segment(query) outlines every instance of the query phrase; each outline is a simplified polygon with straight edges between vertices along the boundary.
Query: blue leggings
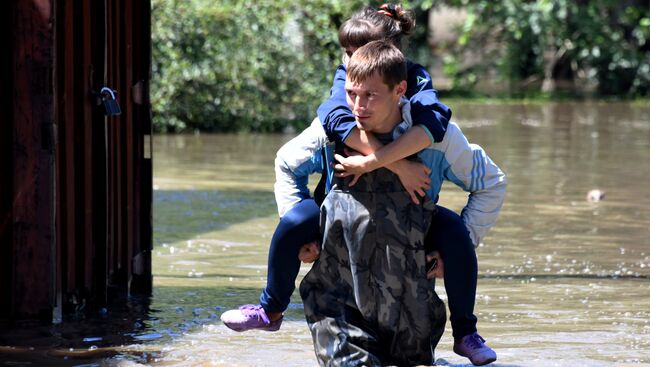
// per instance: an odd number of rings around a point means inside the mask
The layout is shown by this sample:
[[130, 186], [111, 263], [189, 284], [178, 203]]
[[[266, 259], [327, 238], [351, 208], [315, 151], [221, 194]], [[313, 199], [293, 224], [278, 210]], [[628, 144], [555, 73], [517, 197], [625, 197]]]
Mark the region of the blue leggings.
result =
[[313, 199], [305, 199], [289, 210], [280, 220], [271, 240], [268, 261], [267, 284], [260, 297], [260, 303], [266, 312], [283, 312], [288, 306], [292, 294], [295, 288], [295, 283], [300, 267], [300, 261], [298, 257], [299, 250], [303, 244], [316, 240], [320, 235], [319, 221], [320, 217], [320, 208]]
[[[440, 252], [445, 268], [444, 280], [448, 299], [453, 336], [458, 338], [475, 332], [477, 319], [473, 313], [477, 283], [477, 260], [475, 250], [467, 229], [461, 217], [451, 210], [438, 206], [438, 210], [433, 219], [425, 240], [427, 252], [435, 249]], [[317, 239], [320, 234], [319, 221], [320, 213], [319, 208], [313, 199], [305, 199], [287, 212], [281, 219], [272, 238], [269, 253], [268, 264], [267, 285], [260, 295], [260, 304], [268, 312], [282, 312], [286, 310], [295, 287], [295, 283], [300, 267], [298, 256], [300, 247], [304, 244]]]
[[448, 300], [453, 336], [459, 338], [477, 331], [476, 327], [477, 319], [474, 313], [478, 269], [476, 252], [468, 231], [461, 217], [453, 211], [438, 205], [438, 211], [433, 216], [431, 225], [425, 239], [425, 245], [427, 252], [438, 250], [444, 264], [444, 282]]

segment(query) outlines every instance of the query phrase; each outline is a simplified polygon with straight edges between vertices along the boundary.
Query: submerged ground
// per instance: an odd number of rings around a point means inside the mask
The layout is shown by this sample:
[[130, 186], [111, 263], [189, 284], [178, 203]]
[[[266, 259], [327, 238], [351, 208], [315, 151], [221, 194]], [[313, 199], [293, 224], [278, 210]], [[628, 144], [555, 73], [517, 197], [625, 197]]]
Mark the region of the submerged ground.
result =
[[[582, 103], [533, 104], [453, 104], [454, 118], [472, 142], [482, 145], [509, 176], [509, 192], [499, 222], [477, 251], [479, 259], [479, 284], [476, 308], [480, 332], [500, 354], [496, 366], [605, 366], [650, 363], [650, 161], [650, 107], [620, 103]], [[117, 311], [97, 322], [82, 321], [40, 330], [38, 338], [29, 328], [10, 342], [6, 336], [0, 338], [0, 361], [9, 365], [124, 366], [315, 366], [311, 337], [303, 319], [301, 300], [296, 292], [280, 333], [249, 332], [240, 334], [225, 328], [218, 319], [223, 310], [245, 303], [256, 303], [265, 281], [268, 243], [278, 219], [272, 191], [274, 152], [294, 135], [191, 135], [154, 137], [154, 274], [154, 296], [148, 300], [133, 300], [133, 305], [121, 314]], [[437, 365], [461, 365], [468, 362], [451, 351], [452, 339], [449, 327], [436, 351]], [[460, 211], [467, 195], [450, 184], [441, 193], [441, 204]], [[606, 192], [603, 200], [594, 203], [585, 198], [592, 188]], [[443, 283], [436, 288], [445, 299]]]

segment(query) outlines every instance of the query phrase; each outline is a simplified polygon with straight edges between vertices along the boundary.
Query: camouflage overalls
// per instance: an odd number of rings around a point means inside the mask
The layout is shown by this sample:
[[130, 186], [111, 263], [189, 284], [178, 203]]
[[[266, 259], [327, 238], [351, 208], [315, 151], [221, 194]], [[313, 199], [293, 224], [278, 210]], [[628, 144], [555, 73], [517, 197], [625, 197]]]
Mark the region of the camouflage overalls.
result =
[[429, 365], [434, 361], [433, 351], [443, 333], [446, 320], [445, 306], [434, 291], [434, 280], [427, 280], [425, 273], [425, 253], [423, 241], [436, 205], [427, 198], [423, 205], [414, 205], [396, 175], [385, 169], [380, 169], [362, 176], [355, 186], [348, 188], [342, 180], [336, 179], [335, 185], [326, 198], [321, 209], [321, 228], [325, 233], [320, 258], [301, 282], [300, 289], [306, 316], [312, 335], [317, 358], [321, 366]]

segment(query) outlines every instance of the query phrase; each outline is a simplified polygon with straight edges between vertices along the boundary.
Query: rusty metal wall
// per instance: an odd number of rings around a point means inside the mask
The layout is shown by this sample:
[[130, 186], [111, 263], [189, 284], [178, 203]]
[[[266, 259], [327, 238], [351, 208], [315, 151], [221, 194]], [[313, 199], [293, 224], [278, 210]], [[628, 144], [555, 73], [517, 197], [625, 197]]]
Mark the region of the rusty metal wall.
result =
[[[17, 0], [0, 4], [2, 38], [11, 54], [0, 62], [0, 102], [0, 184], [0, 314], [12, 317], [59, 317], [66, 312], [88, 306], [104, 306], [111, 295], [151, 291], [152, 202], [151, 125], [148, 85], [150, 77], [150, 1], [107, 0], [101, 1], [73, 0]], [[122, 115], [106, 117], [94, 94], [105, 86], [117, 89]]]

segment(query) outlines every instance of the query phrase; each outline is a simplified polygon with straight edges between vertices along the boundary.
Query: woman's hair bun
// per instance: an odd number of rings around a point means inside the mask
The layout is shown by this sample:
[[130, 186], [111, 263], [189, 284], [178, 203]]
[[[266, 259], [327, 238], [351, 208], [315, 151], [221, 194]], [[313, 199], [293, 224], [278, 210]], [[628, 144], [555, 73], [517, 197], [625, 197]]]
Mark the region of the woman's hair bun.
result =
[[380, 12], [394, 19], [399, 22], [402, 35], [410, 35], [415, 27], [415, 19], [413, 15], [410, 11], [405, 10], [400, 4], [386, 3], [378, 8]]

